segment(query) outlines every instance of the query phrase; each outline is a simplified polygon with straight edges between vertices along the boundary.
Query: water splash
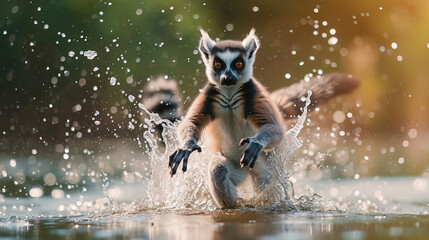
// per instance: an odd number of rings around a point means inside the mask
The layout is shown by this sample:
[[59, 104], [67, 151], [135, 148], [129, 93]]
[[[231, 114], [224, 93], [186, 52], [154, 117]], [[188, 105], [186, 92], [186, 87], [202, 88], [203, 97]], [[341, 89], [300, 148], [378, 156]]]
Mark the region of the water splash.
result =
[[[150, 117], [145, 119], [148, 128], [143, 135], [146, 142], [147, 154], [151, 163], [150, 179], [148, 184], [147, 195], [142, 204], [144, 208], [153, 209], [179, 209], [183, 208], [207, 210], [212, 209], [214, 205], [208, 201], [208, 189], [205, 183], [204, 179], [206, 167], [209, 153], [192, 154], [189, 160], [190, 164], [189, 170], [184, 174], [179, 174], [174, 178], [169, 178], [168, 159], [169, 154], [179, 145], [176, 134], [176, 130], [179, 123], [173, 123], [168, 120], [161, 118], [158, 114], [150, 113], [141, 103], [139, 106]], [[161, 139], [165, 146], [164, 148], [158, 147], [158, 142], [154, 134], [156, 125], [161, 125], [163, 129]]]
[[250, 204], [256, 207], [257, 210], [265, 210], [273, 212], [285, 212], [303, 210], [301, 211], [338, 210], [330, 203], [325, 201], [324, 197], [317, 194], [310, 196], [303, 195], [299, 197], [295, 196], [294, 187], [286, 167], [290, 155], [296, 150], [302, 146], [301, 142], [298, 138], [299, 133], [303, 129], [307, 116], [307, 108], [311, 102], [310, 98], [313, 92], [309, 91], [305, 101], [305, 105], [302, 115], [298, 117], [296, 124], [289, 130], [285, 134], [281, 143], [271, 155], [268, 161], [260, 163], [266, 172], [272, 173], [272, 183], [267, 189], [260, 193], [255, 193], [251, 198]]
[[[148, 116], [144, 120], [146, 130], [143, 135], [145, 141], [146, 153], [151, 164], [148, 180], [146, 195], [143, 201], [124, 204], [113, 203], [101, 212], [93, 212], [91, 216], [97, 216], [115, 213], [137, 213], [150, 210], [162, 211], [179, 210], [213, 211], [217, 208], [210, 194], [206, 179], [208, 171], [208, 164], [213, 155], [202, 146], [203, 152], [190, 155], [188, 171], [184, 174], [178, 174], [173, 178], [169, 178], [168, 160], [169, 154], [175, 150], [179, 143], [176, 134], [176, 130], [179, 122], [172, 123], [168, 120], [161, 118], [158, 114], [149, 112], [143, 104], [139, 103], [139, 107]], [[307, 108], [311, 102], [310, 98], [312, 93], [308, 90], [308, 95], [305, 100], [306, 104], [294, 127], [286, 132], [281, 144], [272, 152], [265, 153], [270, 155], [269, 161], [260, 162], [262, 168], [272, 174], [272, 183], [261, 192], [249, 190], [246, 180], [238, 190], [238, 207], [250, 207], [262, 210], [284, 212], [300, 210], [321, 210], [323, 205], [323, 198], [316, 194], [311, 197], [303, 196], [295, 199], [293, 185], [285, 168], [285, 164], [291, 154], [302, 145], [297, 136], [303, 127], [307, 116]], [[163, 127], [162, 135], [157, 139], [155, 128], [160, 125]], [[163, 143], [164, 147], [160, 147], [158, 143]]]

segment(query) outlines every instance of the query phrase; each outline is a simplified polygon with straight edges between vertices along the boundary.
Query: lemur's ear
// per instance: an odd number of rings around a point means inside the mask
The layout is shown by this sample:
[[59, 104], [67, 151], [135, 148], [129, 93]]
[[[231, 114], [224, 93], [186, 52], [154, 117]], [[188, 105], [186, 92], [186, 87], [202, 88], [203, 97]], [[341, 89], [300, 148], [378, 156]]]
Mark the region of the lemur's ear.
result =
[[246, 37], [242, 42], [242, 44], [244, 47], [246, 51], [246, 55], [247, 55], [249, 59], [253, 57], [254, 53], [256, 52], [260, 45], [260, 41], [259, 40], [255, 34], [255, 30], [253, 27]]
[[207, 32], [206, 32], [202, 29], [200, 29], [201, 34], [202, 36], [200, 40], [199, 47], [200, 48], [198, 48], [205, 63], [206, 63], [215, 45], [215, 43], [209, 36]]

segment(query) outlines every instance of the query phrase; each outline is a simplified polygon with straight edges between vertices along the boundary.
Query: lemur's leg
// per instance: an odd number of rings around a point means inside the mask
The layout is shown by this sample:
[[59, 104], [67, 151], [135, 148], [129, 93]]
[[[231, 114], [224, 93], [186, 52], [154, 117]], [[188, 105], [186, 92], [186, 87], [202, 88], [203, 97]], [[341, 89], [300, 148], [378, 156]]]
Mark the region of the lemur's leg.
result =
[[243, 181], [247, 174], [247, 172], [242, 169], [233, 167], [224, 156], [217, 156], [211, 159], [209, 169], [208, 182], [211, 194], [215, 201], [218, 206], [227, 208], [231, 208], [236, 205], [237, 195], [237, 191], [236, 187]]

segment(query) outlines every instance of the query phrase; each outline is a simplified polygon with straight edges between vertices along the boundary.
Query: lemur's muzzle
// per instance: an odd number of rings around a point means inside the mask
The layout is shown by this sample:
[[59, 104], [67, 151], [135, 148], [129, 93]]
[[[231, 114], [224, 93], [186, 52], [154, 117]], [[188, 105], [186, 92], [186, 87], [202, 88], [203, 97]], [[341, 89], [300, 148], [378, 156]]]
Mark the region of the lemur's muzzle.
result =
[[221, 75], [220, 80], [221, 85], [229, 86], [234, 85], [237, 83], [237, 78], [233, 75], [231, 71], [228, 71]]

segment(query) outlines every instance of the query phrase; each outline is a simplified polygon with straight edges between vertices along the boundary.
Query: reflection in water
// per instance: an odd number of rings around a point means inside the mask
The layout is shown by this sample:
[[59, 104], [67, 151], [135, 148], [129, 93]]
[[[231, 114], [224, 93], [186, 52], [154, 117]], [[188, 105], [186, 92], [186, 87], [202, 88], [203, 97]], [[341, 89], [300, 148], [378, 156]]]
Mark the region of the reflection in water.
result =
[[19, 236], [26, 239], [56, 239], [60, 238], [73, 239], [292, 239], [384, 239], [393, 237], [406, 236], [410, 239], [421, 239], [429, 235], [429, 219], [428, 215], [383, 214], [357, 215], [333, 213], [307, 213], [273, 214], [249, 210], [222, 210], [207, 214], [189, 212], [185, 213], [141, 214], [134, 216], [118, 217], [111, 217], [92, 220], [87, 220], [80, 218], [67, 218], [31, 219], [24, 221], [15, 219], [7, 222], [0, 222], [0, 235], [4, 237], [11, 236]]

